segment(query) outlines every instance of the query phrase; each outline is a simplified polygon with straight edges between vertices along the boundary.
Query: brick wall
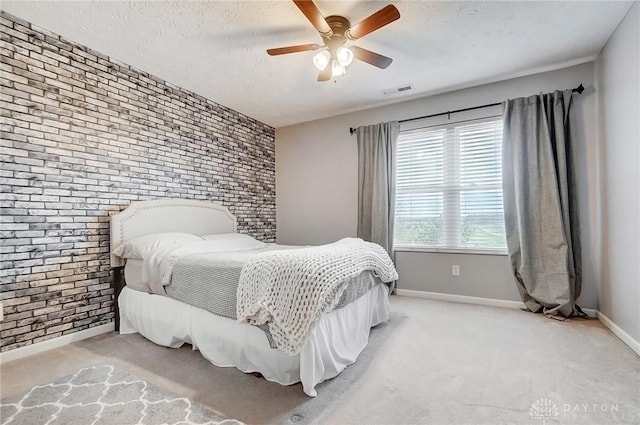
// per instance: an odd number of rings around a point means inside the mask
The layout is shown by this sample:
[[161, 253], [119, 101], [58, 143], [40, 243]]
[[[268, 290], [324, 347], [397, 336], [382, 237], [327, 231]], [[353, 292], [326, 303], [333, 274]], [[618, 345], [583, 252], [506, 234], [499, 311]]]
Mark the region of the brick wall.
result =
[[1, 336], [2, 352], [113, 321], [112, 277], [109, 270], [109, 212], [123, 210], [132, 201], [169, 197], [218, 201], [227, 206], [238, 219], [239, 230], [270, 242], [275, 240], [275, 155], [274, 129], [253, 119], [2, 12], [1, 18], [0, 131], [1, 235], [0, 287], [4, 308]]

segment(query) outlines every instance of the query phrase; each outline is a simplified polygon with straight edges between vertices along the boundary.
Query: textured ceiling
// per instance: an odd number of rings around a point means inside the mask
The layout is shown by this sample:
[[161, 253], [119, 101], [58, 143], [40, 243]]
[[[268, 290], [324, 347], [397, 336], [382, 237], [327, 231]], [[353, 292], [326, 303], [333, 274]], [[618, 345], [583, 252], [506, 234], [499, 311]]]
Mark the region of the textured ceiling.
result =
[[[267, 48], [322, 42], [320, 37], [292, 1], [106, 1], [42, 2], [2, 1], [1, 8], [7, 12], [220, 103], [275, 127], [284, 126], [426, 95], [592, 60], [631, 6], [631, 2], [572, 2], [442, 2], [400, 1], [386, 2], [317, 0], [316, 4], [325, 16], [336, 14], [345, 16], [354, 24], [389, 3], [394, 3], [402, 15], [399, 20], [353, 43], [393, 58], [394, 62], [385, 71], [354, 60], [346, 75], [335, 82], [316, 83], [317, 73], [312, 63], [313, 52], [270, 57], [264, 52]], [[415, 89], [403, 95], [383, 95], [381, 90], [412, 83]]]

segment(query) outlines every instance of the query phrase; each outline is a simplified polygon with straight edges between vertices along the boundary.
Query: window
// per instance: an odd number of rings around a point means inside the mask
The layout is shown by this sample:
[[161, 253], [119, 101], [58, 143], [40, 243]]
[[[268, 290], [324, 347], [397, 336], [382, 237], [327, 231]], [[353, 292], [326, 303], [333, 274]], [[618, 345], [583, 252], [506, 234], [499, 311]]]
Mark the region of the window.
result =
[[395, 218], [395, 244], [398, 249], [414, 247], [430, 249], [498, 252], [502, 253], [506, 250], [501, 181], [502, 118], [493, 117], [482, 119], [441, 125], [400, 132], [397, 147], [397, 172]]

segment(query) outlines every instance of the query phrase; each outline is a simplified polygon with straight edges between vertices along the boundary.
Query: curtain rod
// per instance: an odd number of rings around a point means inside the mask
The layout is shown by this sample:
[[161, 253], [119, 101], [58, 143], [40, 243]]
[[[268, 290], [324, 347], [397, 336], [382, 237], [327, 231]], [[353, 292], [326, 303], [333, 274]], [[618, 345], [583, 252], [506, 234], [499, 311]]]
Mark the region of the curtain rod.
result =
[[[399, 123], [402, 123], [417, 120], [429, 118], [456, 113], [464, 112], [479, 109], [501, 105], [503, 102], [498, 102], [496, 103], [486, 104], [467, 108], [450, 111], [443, 112], [429, 115], [400, 120], [399, 119]], [[572, 89], [572, 92], [575, 92], [581, 95], [584, 90], [583, 84], [581, 84], [577, 87]], [[350, 127], [349, 129], [351, 136], [357, 131], [356, 128]]]

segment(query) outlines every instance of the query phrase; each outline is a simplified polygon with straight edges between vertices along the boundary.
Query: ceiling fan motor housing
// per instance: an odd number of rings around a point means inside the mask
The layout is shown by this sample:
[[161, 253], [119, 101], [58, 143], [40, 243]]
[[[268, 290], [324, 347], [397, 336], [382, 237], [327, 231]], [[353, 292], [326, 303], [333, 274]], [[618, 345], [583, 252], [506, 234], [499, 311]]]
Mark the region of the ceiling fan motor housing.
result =
[[323, 37], [325, 44], [330, 50], [333, 53], [339, 47], [345, 44], [347, 40], [345, 33], [351, 26], [349, 20], [344, 17], [335, 15], [332, 15], [325, 18], [326, 22], [331, 27], [333, 34], [328, 37]]

